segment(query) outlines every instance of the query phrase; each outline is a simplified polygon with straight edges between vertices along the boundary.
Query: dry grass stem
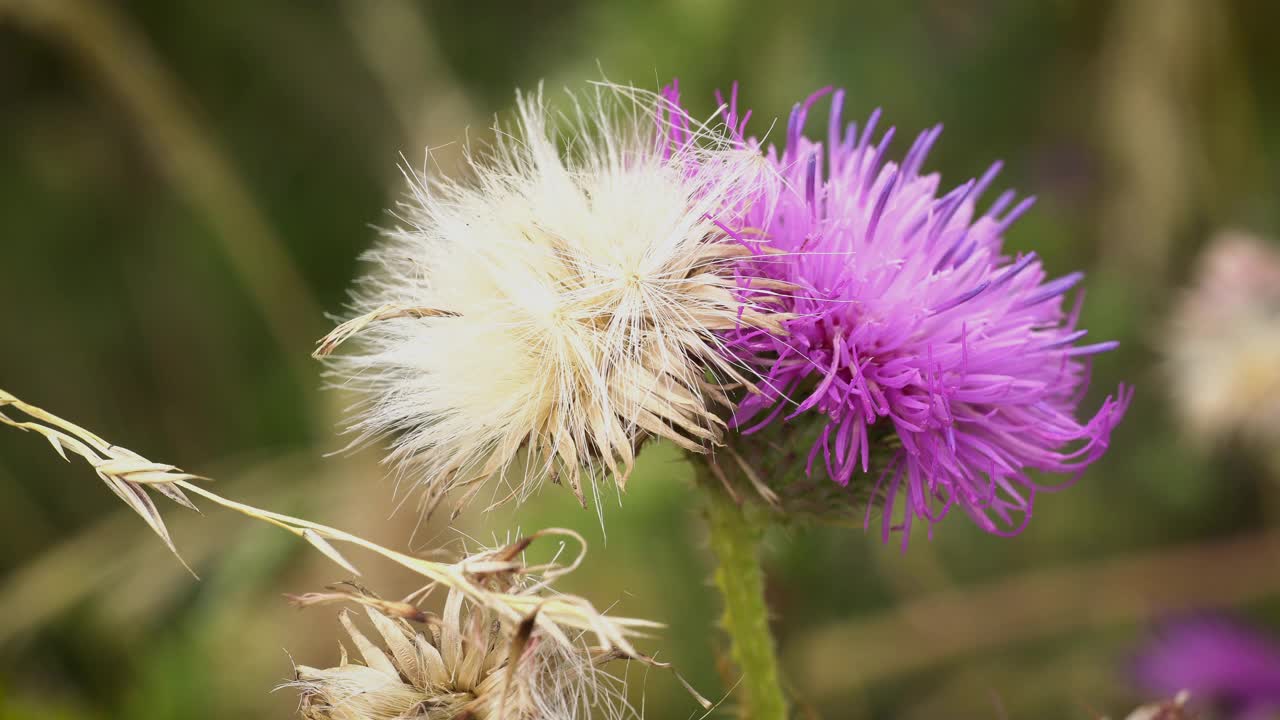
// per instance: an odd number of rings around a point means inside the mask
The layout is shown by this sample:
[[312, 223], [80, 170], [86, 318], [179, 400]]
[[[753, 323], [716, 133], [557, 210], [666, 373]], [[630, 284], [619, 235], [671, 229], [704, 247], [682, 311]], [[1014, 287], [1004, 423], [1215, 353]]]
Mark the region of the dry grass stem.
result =
[[[408, 569], [427, 580], [423, 595], [440, 586], [495, 614], [500, 620], [516, 624], [536, 615], [536, 627], [563, 646], [574, 645], [568, 630], [591, 633], [601, 649], [640, 657], [629, 640], [661, 625], [644, 620], [610, 617], [597, 610], [588, 600], [572, 595], [543, 595], [551, 582], [578, 567], [586, 550], [586, 541], [573, 530], [545, 529], [503, 548], [450, 563], [432, 561], [404, 554], [335, 528], [244, 504], [219, 495], [192, 481], [203, 479], [170, 465], [154, 463], [133, 452], [111, 444], [95, 434], [0, 390], [0, 407], [22, 411], [30, 420], [15, 419], [0, 412], [0, 423], [43, 435], [64, 459], [69, 451], [86, 459], [109, 487], [149, 524], [176, 555], [176, 549], [161, 516], [148, 493], [151, 489], [189, 508], [196, 509], [187, 494], [199, 496], [215, 504], [293, 533], [352, 574], [360, 573], [337, 549], [334, 543], [360, 547]], [[516, 557], [536, 539], [555, 536], [571, 539], [579, 544], [582, 550], [570, 563], [527, 566]], [[537, 574], [539, 579], [521, 586], [518, 592], [501, 590], [500, 578], [525, 577]]]

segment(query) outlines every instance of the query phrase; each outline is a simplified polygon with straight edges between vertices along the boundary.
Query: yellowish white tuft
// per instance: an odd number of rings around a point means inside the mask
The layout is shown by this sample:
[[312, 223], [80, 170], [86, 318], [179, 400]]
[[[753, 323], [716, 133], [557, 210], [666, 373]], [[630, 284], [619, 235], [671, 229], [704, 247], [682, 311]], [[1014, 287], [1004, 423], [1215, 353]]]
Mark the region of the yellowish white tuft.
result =
[[1193, 438], [1206, 443], [1236, 436], [1268, 448], [1280, 439], [1280, 253], [1263, 240], [1238, 232], [1226, 232], [1216, 236], [1198, 262], [1196, 284], [1175, 308], [1166, 346], [1166, 369], [1177, 409]]
[[[359, 604], [368, 618], [362, 624], [346, 609], [338, 616], [354, 649], [352, 656], [343, 645], [337, 667], [298, 666], [292, 686], [301, 690], [301, 713], [308, 720], [572, 720], [581, 716], [609, 720], [638, 716], [625, 700], [625, 683], [604, 667], [612, 661], [633, 659], [653, 666], [662, 666], [628, 648], [587, 645], [588, 633], [574, 638], [553, 631], [542, 619], [543, 603], [533, 604], [526, 615], [514, 618], [456, 588], [450, 588], [440, 615], [424, 611], [411, 601], [386, 601], [357, 586], [350, 584], [291, 598], [300, 607], [331, 603]], [[518, 557], [538, 534], [496, 550], [485, 551], [461, 561], [494, 592], [533, 599], [574, 598], [554, 594], [547, 586], [577, 565], [526, 566]]]
[[[332, 361], [339, 379], [367, 394], [354, 428], [362, 437], [395, 436], [391, 460], [426, 488], [425, 505], [430, 510], [448, 491], [466, 486], [459, 508], [495, 476], [509, 482], [497, 499], [522, 498], [544, 480], [565, 481], [584, 504], [583, 483], [609, 474], [623, 487], [643, 438], [658, 436], [699, 452], [719, 442], [722, 425], [712, 406], [727, 401], [718, 381], [744, 382], [719, 352], [714, 332], [743, 324], [777, 329], [780, 317], [743, 304], [730, 265], [745, 250], [728, 239], [725, 215], [748, 204], [766, 169], [756, 153], [731, 149], [704, 127], [693, 122], [694, 141], [672, 148], [660, 118], [681, 112], [656, 95], [607, 85], [598, 89], [567, 118], [550, 114], [540, 93], [518, 97], [518, 120], [509, 134], [499, 130], [492, 150], [469, 158], [470, 177], [463, 182], [412, 172], [409, 197], [399, 207], [400, 227], [385, 233], [382, 245], [367, 255], [374, 267], [358, 286], [354, 318], [321, 343], [322, 355], [353, 334], [359, 336], [359, 349]], [[571, 129], [562, 137], [552, 126], [565, 120]]]
[[450, 593], [444, 616], [432, 626], [418, 629], [405, 620], [368, 605], [363, 609], [379, 643], [359, 627], [351, 612], [344, 610], [339, 617], [356, 652], [354, 662], [343, 647], [339, 664], [332, 668], [297, 667], [295, 686], [301, 690], [301, 713], [308, 720], [454, 720], [461, 717], [476, 720], [570, 720], [582, 717], [618, 718], [625, 710], [620, 680], [597, 667], [588, 649], [571, 647], [535, 636], [514, 653], [511, 646], [520, 644], [513, 627], [499, 623], [481, 608], [467, 604], [460, 593]]

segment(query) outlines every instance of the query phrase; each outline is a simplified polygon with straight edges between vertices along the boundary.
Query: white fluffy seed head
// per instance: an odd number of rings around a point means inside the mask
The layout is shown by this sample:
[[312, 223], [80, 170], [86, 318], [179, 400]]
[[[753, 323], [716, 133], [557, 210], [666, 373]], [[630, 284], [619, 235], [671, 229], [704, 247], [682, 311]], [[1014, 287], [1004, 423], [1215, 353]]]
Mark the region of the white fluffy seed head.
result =
[[[583, 481], [610, 475], [622, 486], [642, 438], [659, 436], [700, 451], [719, 441], [721, 426], [711, 404], [727, 401], [716, 381], [727, 377], [742, 381], [719, 353], [713, 332], [742, 324], [776, 328], [780, 318], [743, 304], [730, 267], [743, 248], [727, 236], [734, 212], [751, 202], [767, 168], [756, 154], [731, 148], [655, 94], [601, 85], [567, 117], [550, 114], [540, 93], [518, 97], [517, 123], [486, 152], [469, 155], [470, 176], [462, 182], [410, 172], [410, 193], [397, 212], [400, 223], [368, 257], [374, 267], [356, 288], [355, 319], [335, 332], [327, 348], [358, 331], [359, 349], [333, 360], [338, 377], [366, 394], [355, 428], [364, 438], [393, 435], [392, 461], [425, 487], [428, 510], [452, 489], [467, 486], [459, 507], [494, 476], [509, 482], [496, 498], [523, 497], [545, 479], [566, 481], [584, 503]], [[692, 128], [692, 142], [669, 143], [671, 122]], [[569, 127], [562, 136], [553, 127], [559, 120]]]

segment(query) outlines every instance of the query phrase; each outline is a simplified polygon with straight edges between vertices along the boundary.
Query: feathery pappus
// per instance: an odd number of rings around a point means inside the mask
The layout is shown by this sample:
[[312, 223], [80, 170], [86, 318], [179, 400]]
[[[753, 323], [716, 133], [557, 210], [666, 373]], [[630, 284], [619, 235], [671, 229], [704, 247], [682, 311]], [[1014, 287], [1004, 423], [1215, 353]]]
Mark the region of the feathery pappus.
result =
[[365, 393], [353, 428], [363, 438], [395, 436], [389, 460], [425, 489], [424, 506], [429, 512], [449, 491], [465, 487], [457, 509], [497, 476], [510, 484], [503, 499], [522, 498], [545, 480], [566, 482], [585, 506], [584, 485], [609, 475], [623, 488], [642, 439], [662, 437], [692, 451], [703, 451], [721, 439], [723, 422], [713, 409], [729, 402], [720, 381], [749, 384], [722, 350], [717, 333], [745, 326], [781, 332], [780, 316], [743, 300], [731, 264], [748, 250], [730, 238], [732, 221], [755, 197], [766, 167], [757, 153], [730, 146], [661, 95], [605, 84], [578, 101], [567, 116], [553, 115], [540, 92], [518, 96], [516, 121], [509, 131], [499, 128], [492, 148], [468, 154], [469, 176], [463, 180], [411, 172], [409, 195], [396, 212], [399, 223], [367, 257], [372, 267], [357, 286], [353, 317], [323, 341], [317, 355], [326, 355], [348, 337], [357, 336], [356, 349], [331, 357], [338, 382]]

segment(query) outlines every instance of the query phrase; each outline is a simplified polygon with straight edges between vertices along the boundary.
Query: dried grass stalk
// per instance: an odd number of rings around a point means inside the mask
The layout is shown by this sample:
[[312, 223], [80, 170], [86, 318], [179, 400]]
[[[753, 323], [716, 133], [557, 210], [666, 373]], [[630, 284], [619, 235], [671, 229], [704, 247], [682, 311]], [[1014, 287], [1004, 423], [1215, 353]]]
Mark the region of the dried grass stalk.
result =
[[[0, 407], [19, 411], [30, 419], [15, 419], [0, 411], [0, 423], [43, 435], [65, 460], [68, 451], [85, 458], [113, 491], [144, 519], [176, 555], [176, 548], [148, 491], [154, 490], [188, 508], [196, 509], [188, 493], [295, 534], [353, 575], [360, 572], [339, 552], [334, 543], [358, 546], [408, 569], [427, 580], [423, 593], [442, 587], [507, 623], [520, 623], [532, 617], [537, 630], [564, 647], [572, 646], [571, 632], [592, 634], [600, 649], [640, 657], [629, 640], [661, 625], [644, 620], [612, 617], [599, 612], [588, 600], [573, 595], [545, 595], [541, 592], [556, 578], [578, 567], [586, 548], [586, 541], [574, 531], [558, 529], [540, 531], [500, 550], [449, 563], [436, 562], [397, 552], [339, 529], [240, 503], [219, 495], [192, 481], [204, 479], [167, 464], [154, 463], [127, 449], [115, 446], [89, 431], [30, 404], [0, 388]], [[533, 540], [550, 536], [568, 537], [583, 548], [571, 563], [527, 567], [516, 558]], [[494, 580], [506, 576], [521, 576], [538, 573], [541, 579], [517, 590]]]

